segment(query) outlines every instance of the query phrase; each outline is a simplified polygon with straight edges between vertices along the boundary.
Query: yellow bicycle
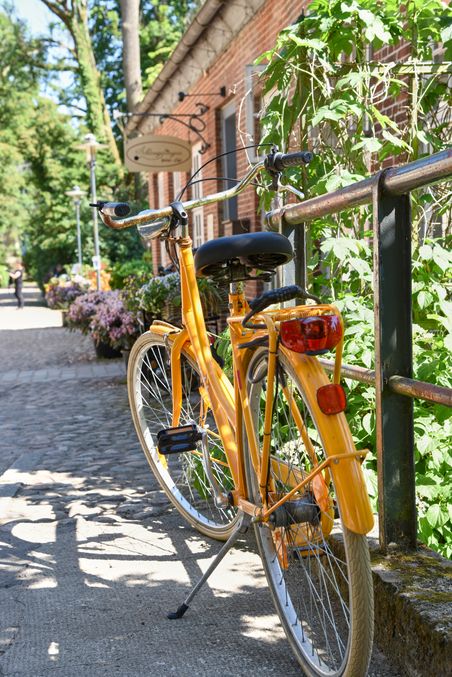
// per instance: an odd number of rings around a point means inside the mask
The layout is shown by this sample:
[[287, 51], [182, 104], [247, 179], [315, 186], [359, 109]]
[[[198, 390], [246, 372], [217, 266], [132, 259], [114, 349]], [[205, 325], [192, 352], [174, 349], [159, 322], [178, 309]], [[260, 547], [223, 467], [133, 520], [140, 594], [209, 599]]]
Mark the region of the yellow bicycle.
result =
[[[246, 188], [260, 172], [269, 171], [275, 184], [284, 168], [309, 162], [311, 153], [303, 152], [284, 154], [274, 151], [258, 162], [236, 186], [220, 193], [123, 218], [129, 209], [121, 203], [98, 203], [101, 217], [108, 226], [118, 229], [136, 225], [143, 238], [163, 238], [180, 271], [182, 303], [182, 329], [158, 320], [133, 344], [128, 367], [128, 389], [132, 416], [143, 450], [153, 471], [171, 501], [188, 522], [205, 535], [227, 541], [203, 577], [171, 618], [181, 618], [194, 596], [236, 540], [253, 523], [262, 561], [275, 604], [291, 646], [306, 674], [357, 677], [367, 674], [373, 638], [373, 592], [366, 534], [373, 527], [373, 519], [361, 466], [364, 451], [356, 451], [344, 413], [346, 402], [340, 378], [344, 325], [337, 307], [321, 303], [274, 307], [309, 294], [296, 286], [270, 290], [248, 303], [243, 292], [244, 279], [270, 279], [276, 268], [294, 257], [288, 238], [276, 232], [256, 232], [215, 239], [200, 246], [194, 255], [188, 227], [188, 210], [232, 197]], [[197, 275], [229, 284], [229, 326], [232, 351], [232, 381], [212, 354], [197, 285]], [[335, 369], [331, 382], [315, 355], [335, 350]]]

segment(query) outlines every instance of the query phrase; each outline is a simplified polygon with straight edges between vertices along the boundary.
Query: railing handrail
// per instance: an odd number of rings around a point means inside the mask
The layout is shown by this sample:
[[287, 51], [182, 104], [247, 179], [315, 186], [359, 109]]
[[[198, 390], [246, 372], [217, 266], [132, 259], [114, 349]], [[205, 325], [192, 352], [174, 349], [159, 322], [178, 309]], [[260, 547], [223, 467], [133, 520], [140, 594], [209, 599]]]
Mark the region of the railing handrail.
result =
[[[372, 199], [372, 192], [377, 174], [366, 179], [354, 183], [332, 192], [320, 195], [297, 204], [285, 206], [268, 213], [267, 218], [269, 225], [277, 227], [282, 217], [288, 225], [295, 225], [338, 212], [352, 207], [370, 203]], [[382, 178], [382, 188], [386, 193], [396, 196], [404, 194], [412, 190], [452, 176], [452, 147], [447, 149], [404, 165], [388, 168]]]
[[[294, 233], [300, 255], [296, 260], [295, 281], [306, 281], [307, 273], [304, 253], [306, 244], [305, 224], [317, 218], [369, 203], [373, 204], [373, 225], [375, 349], [375, 371], [343, 364], [343, 376], [376, 385], [376, 443], [378, 466], [379, 512], [380, 543], [384, 549], [392, 542], [406, 548], [416, 548], [417, 534], [414, 454], [414, 440], [413, 397], [448, 405], [452, 405], [452, 390], [413, 379], [412, 356], [412, 260], [411, 243], [412, 237], [410, 191], [452, 176], [452, 147], [443, 151], [401, 166], [384, 169], [370, 177], [330, 193], [318, 196], [298, 204], [287, 205], [266, 215], [270, 226], [279, 228], [289, 236]], [[329, 370], [329, 362], [322, 360], [323, 365]]]

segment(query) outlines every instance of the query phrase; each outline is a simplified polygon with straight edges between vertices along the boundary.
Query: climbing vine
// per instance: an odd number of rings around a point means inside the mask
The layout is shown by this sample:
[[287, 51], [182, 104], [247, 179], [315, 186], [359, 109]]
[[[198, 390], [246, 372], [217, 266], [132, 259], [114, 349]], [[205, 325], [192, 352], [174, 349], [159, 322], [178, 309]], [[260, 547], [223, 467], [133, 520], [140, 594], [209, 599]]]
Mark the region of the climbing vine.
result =
[[[365, 178], [387, 164], [404, 163], [445, 148], [450, 144], [452, 121], [452, 9], [439, 0], [409, 0], [402, 10], [396, 0], [351, 0], [313, 0], [302, 20], [280, 32], [275, 47], [261, 55], [257, 63], [266, 65], [261, 76], [263, 105], [261, 113], [261, 143], [273, 143], [283, 150], [309, 148], [316, 154], [308, 169], [291, 169], [290, 181], [298, 183], [308, 198], [327, 192]], [[413, 272], [414, 378], [452, 387], [452, 336], [451, 311], [452, 257], [447, 247], [452, 235], [452, 185], [446, 182], [413, 193]], [[373, 303], [371, 233], [369, 224], [370, 208], [361, 208], [310, 223], [310, 279], [312, 290], [334, 301], [344, 312], [347, 325], [345, 361], [373, 369]], [[447, 556], [452, 556], [452, 498], [451, 409], [421, 402], [415, 404], [416, 465], [419, 527], [419, 538]], [[351, 426], [358, 446], [375, 451], [374, 389], [349, 381], [349, 409]], [[371, 454], [365, 469], [372, 497], [376, 499], [376, 458]], [[271, 194], [261, 196], [266, 207], [270, 204]]]

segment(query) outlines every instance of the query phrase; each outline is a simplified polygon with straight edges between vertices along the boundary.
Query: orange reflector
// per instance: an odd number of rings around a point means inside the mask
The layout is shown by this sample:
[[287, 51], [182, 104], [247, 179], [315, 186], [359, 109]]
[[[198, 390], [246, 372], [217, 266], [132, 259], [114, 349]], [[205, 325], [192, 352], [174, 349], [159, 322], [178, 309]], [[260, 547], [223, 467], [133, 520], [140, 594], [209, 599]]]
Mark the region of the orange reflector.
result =
[[330, 384], [322, 387], [317, 390], [317, 401], [322, 413], [330, 415], [339, 413], [345, 410], [347, 403], [345, 391], [341, 385], [337, 384]]
[[336, 315], [325, 315], [321, 316], [313, 316], [280, 322], [280, 335], [281, 341], [285, 347], [295, 352], [311, 355], [321, 354], [334, 348], [339, 342], [342, 336], [342, 328], [340, 318]]

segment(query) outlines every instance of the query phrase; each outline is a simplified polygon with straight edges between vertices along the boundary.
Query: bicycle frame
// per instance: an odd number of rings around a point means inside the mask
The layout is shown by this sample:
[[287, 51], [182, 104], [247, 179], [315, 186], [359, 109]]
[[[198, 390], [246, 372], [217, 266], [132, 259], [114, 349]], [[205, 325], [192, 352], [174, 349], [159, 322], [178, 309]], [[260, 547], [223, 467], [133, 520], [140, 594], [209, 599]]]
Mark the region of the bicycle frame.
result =
[[[259, 314], [260, 320], [265, 323], [266, 329], [245, 329], [241, 323], [249, 307], [243, 294], [235, 285], [228, 296], [232, 315], [228, 318], [233, 354], [234, 384], [230, 382], [212, 356], [197, 285], [191, 241], [185, 224], [181, 237], [173, 240], [177, 247], [181, 280], [183, 330], [158, 320], [152, 326], [152, 331], [163, 336], [171, 348], [173, 416], [172, 427], [178, 427], [182, 397], [181, 350], [187, 351], [199, 369], [202, 383], [200, 393], [206, 405], [212, 410], [231, 471], [235, 487], [232, 493], [234, 504], [258, 520], [267, 521], [276, 508], [307, 484], [317, 487], [316, 499], [321, 503], [326, 485], [322, 475], [323, 471], [330, 473], [342, 505], [342, 517], [346, 527], [358, 534], [368, 533], [373, 525], [373, 518], [360, 461], [367, 451], [356, 451], [344, 414], [325, 415], [320, 409], [316, 399], [317, 389], [330, 383], [316, 358], [293, 352], [277, 344], [277, 327], [279, 320], [299, 317], [300, 313], [319, 314], [326, 310], [340, 315], [333, 306], [302, 306]], [[302, 384], [310, 411], [315, 414], [324, 446], [337, 451], [321, 463], [317, 461], [301, 416], [289, 393], [286, 397], [300, 434], [311, 457], [313, 469], [306, 477], [300, 477], [297, 485], [279, 502], [267, 505], [267, 468], [269, 462], [277, 464], [280, 475], [284, 475], [284, 463], [272, 458], [270, 452], [271, 422], [278, 351], [283, 354]], [[251, 339], [268, 336], [268, 382], [264, 423], [265, 433], [261, 461], [248, 399], [246, 379], [247, 369], [255, 351], [243, 345]], [[104, 223], [115, 230], [137, 225], [144, 238], [171, 237], [169, 227], [174, 208], [170, 205], [156, 210], [146, 210], [126, 219], [112, 219], [109, 214], [100, 212]], [[249, 169], [247, 174], [237, 185], [222, 192], [185, 202], [182, 207], [186, 210], [232, 198], [246, 188], [249, 184], [265, 167], [265, 162], [261, 161]], [[251, 459], [258, 478], [263, 508], [249, 502], [245, 476], [243, 434], [245, 428]], [[342, 353], [342, 342], [336, 349], [336, 359], [333, 381], [339, 384]], [[294, 190], [286, 185], [283, 190]]]
[[[373, 526], [373, 518], [360, 461], [366, 452], [356, 450], [343, 413], [327, 416], [320, 411], [315, 396], [317, 389], [329, 383], [325, 373], [315, 358], [292, 352], [280, 345], [278, 350], [283, 353], [304, 387], [310, 409], [315, 412], [320, 425], [320, 437], [336, 449], [336, 453], [320, 463], [313, 459], [314, 470], [300, 480], [279, 502], [267, 505], [267, 467], [269, 462], [277, 463], [279, 472], [285, 472], [281, 461], [272, 460], [270, 454], [271, 420], [278, 347], [273, 310], [261, 315], [268, 329], [243, 329], [242, 320], [249, 308], [242, 291], [232, 290], [229, 296], [231, 315], [228, 319], [233, 353], [234, 383], [230, 382], [212, 355], [197, 285], [191, 239], [186, 235], [177, 240], [181, 281], [183, 330], [158, 321], [151, 326], [152, 331], [165, 337], [171, 347], [171, 358], [173, 413], [172, 425], [176, 427], [179, 423], [182, 395], [181, 352], [183, 347], [198, 365], [201, 377], [200, 395], [211, 409], [217, 425], [236, 489], [232, 492], [234, 504], [258, 520], [266, 522], [274, 510], [303, 487], [311, 483], [315, 486], [320, 501], [324, 498], [321, 493], [327, 491], [322, 473], [328, 468], [343, 507], [342, 516], [345, 526], [355, 533], [366, 534]], [[268, 359], [268, 383], [264, 422], [264, 444], [260, 455], [247, 394], [246, 375], [254, 351], [247, 347], [241, 348], [242, 344], [266, 334], [269, 338]], [[259, 481], [263, 508], [249, 502], [244, 465], [243, 427], [245, 428], [251, 459]], [[308, 435], [296, 405], [288, 395], [287, 399], [301, 436], [310, 452]], [[342, 345], [336, 355], [335, 382], [339, 382]], [[290, 316], [297, 309], [286, 309], [277, 313]], [[303, 306], [304, 312], [313, 312], [311, 307]]]

